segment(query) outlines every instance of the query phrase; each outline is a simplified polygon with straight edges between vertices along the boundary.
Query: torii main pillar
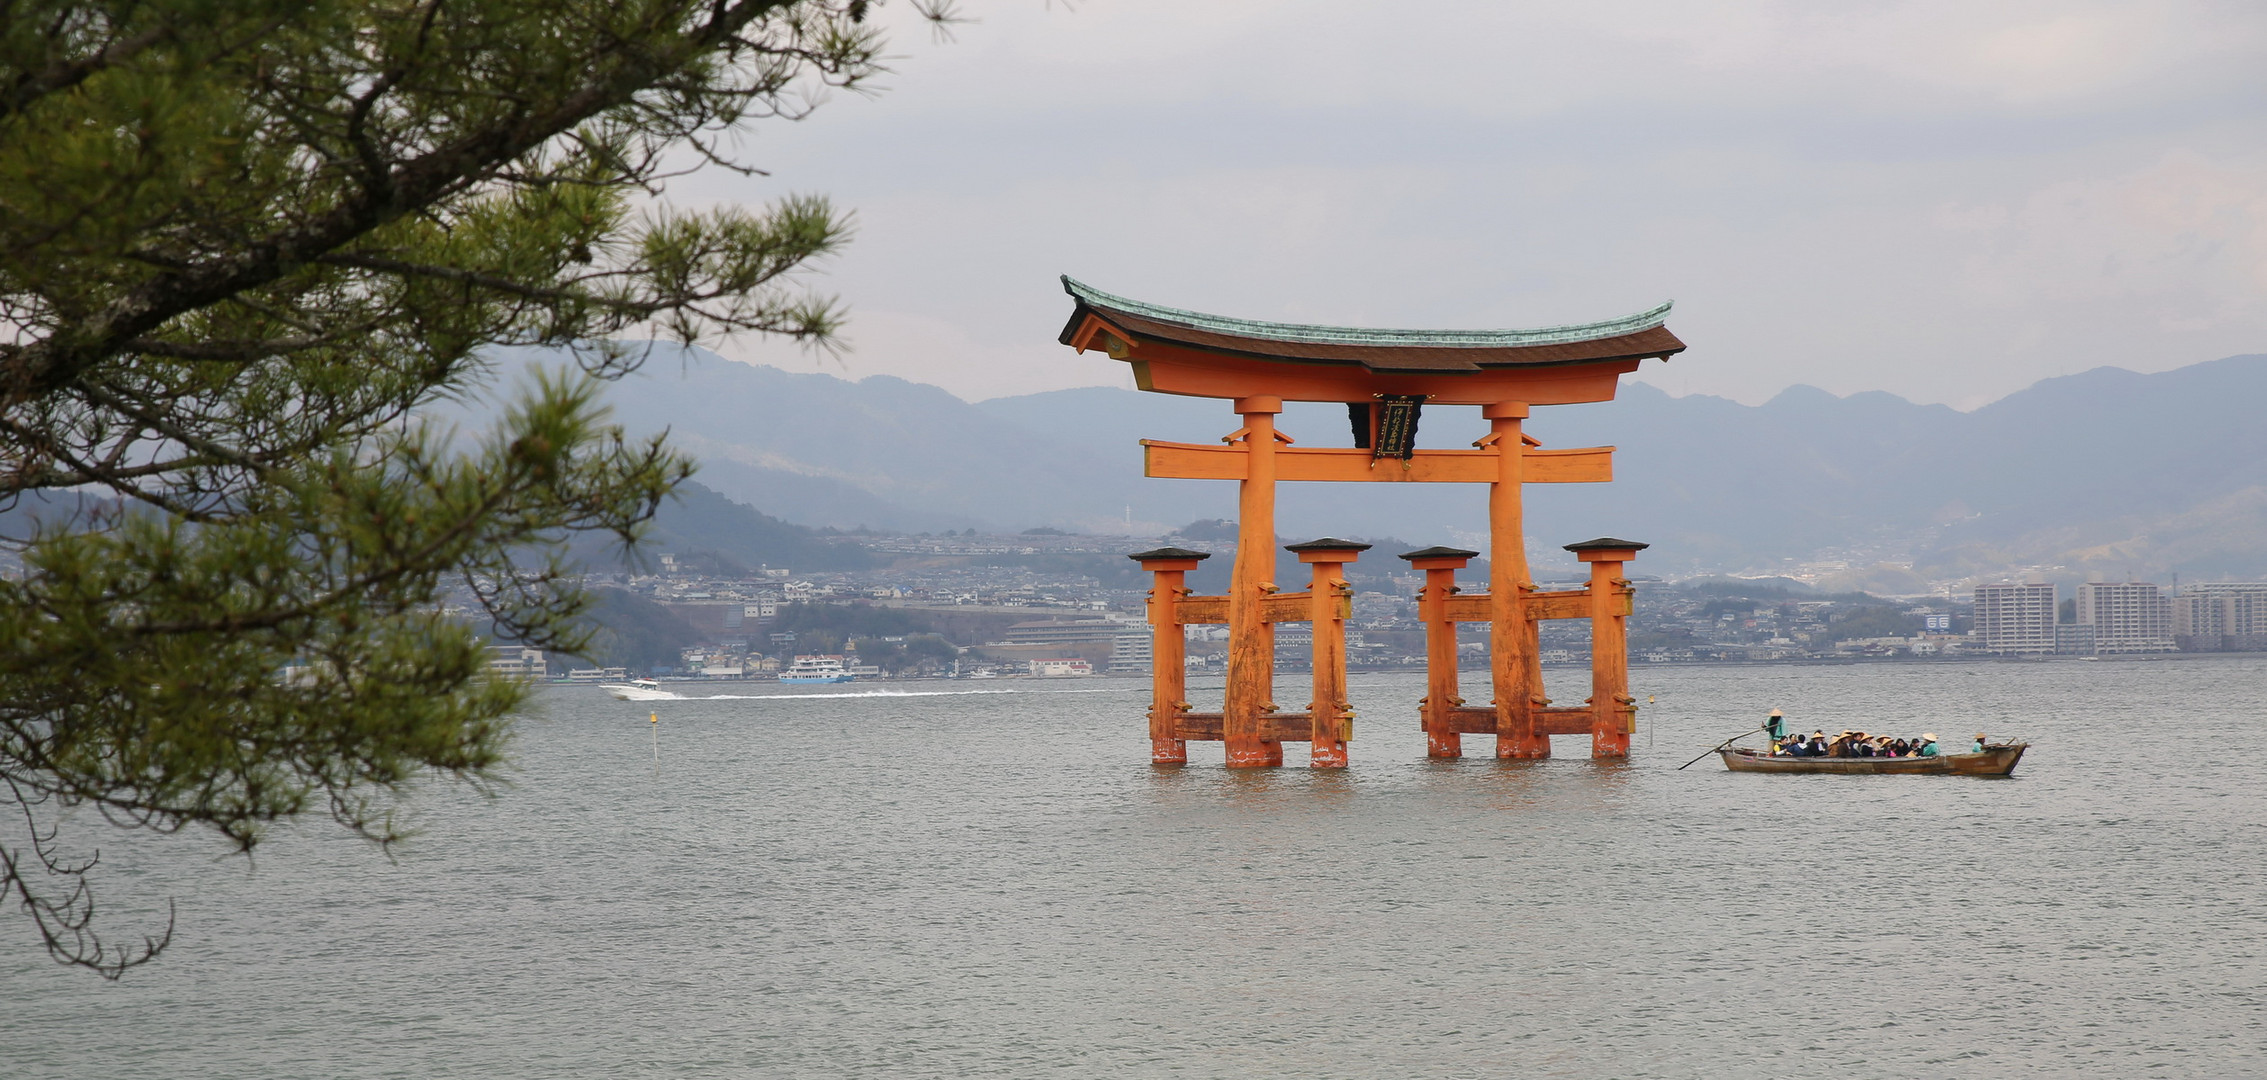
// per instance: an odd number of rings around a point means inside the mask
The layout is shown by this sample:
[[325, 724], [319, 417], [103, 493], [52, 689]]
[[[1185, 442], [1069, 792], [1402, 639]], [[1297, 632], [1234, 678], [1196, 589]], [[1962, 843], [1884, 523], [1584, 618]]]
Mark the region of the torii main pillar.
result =
[[1485, 406], [1481, 414], [1491, 422], [1491, 433], [1482, 441], [1496, 450], [1497, 474], [1489, 493], [1491, 630], [1490, 645], [1497, 725], [1496, 756], [1503, 758], [1548, 758], [1551, 746], [1548, 737], [1535, 729], [1534, 710], [1549, 703], [1542, 699], [1538, 627], [1528, 616], [1525, 594], [1534, 590], [1526, 557], [1522, 492], [1525, 458], [1522, 425], [1530, 410], [1524, 402], [1506, 401]]
[[[1326, 706], [1321, 686], [1308, 714], [1284, 713], [1273, 702], [1274, 623], [1329, 619], [1321, 568], [1353, 559], [1315, 556], [1318, 578], [1309, 593], [1280, 594], [1274, 581], [1274, 486], [1279, 481], [1488, 483], [1491, 584], [1479, 613], [1451, 596], [1432, 597], [1449, 634], [1449, 678], [1453, 684], [1454, 621], [1489, 621], [1495, 700], [1485, 711], [1428, 700], [1426, 723], [1436, 756], [1455, 755], [1440, 739], [1461, 732], [1492, 732], [1501, 758], [1541, 758], [1573, 712], [1589, 718], [1594, 710], [1552, 709], [1542, 696], [1537, 625], [1546, 617], [1626, 617], [1626, 591], [1608, 616], [1589, 590], [1537, 594], [1525, 559], [1524, 484], [1610, 481], [1612, 447], [1546, 451], [1522, 429], [1532, 406], [1611, 400], [1619, 379], [1646, 357], [1667, 358], [1686, 347], [1664, 325], [1669, 305], [1606, 322], [1531, 330], [1411, 331], [1308, 326], [1226, 318], [1114, 297], [1064, 278], [1077, 305], [1059, 340], [1077, 349], [1098, 348], [1130, 364], [1142, 390], [1230, 400], [1241, 424], [1217, 446], [1144, 441], [1148, 476], [1239, 481], [1239, 543], [1226, 596], [1190, 596], [1178, 584], [1196, 553], [1166, 548], [1133, 556], [1159, 572], [1150, 607], [1160, 642], [1193, 623], [1227, 623], [1229, 630], [1228, 668], [1222, 713], [1196, 714], [1161, 685], [1152, 712], [1153, 757], [1161, 763], [1184, 761], [1187, 739], [1219, 738], [1231, 768], [1280, 765], [1283, 741], [1337, 742], [1334, 753], [1315, 752], [1315, 765], [1344, 764], [1343, 741], [1319, 721]], [[1276, 425], [1288, 400], [1343, 403], [1349, 408], [1353, 448], [1300, 447]], [[1478, 405], [1491, 428], [1470, 450], [1420, 450], [1415, 445], [1417, 421], [1425, 405]], [[1612, 756], [1612, 739], [1593, 738], [1593, 753]]]

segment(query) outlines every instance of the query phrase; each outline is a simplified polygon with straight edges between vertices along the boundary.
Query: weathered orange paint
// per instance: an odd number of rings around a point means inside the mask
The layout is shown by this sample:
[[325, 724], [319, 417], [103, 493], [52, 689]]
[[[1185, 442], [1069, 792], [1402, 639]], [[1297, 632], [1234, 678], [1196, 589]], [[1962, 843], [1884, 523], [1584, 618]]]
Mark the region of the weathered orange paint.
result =
[[1262, 617], [1262, 599], [1273, 592], [1276, 434], [1273, 418], [1282, 411], [1282, 398], [1268, 394], [1241, 396], [1233, 403], [1244, 424], [1235, 436], [1248, 462], [1240, 487], [1238, 544], [1228, 597], [1230, 635], [1223, 711], [1227, 766], [1235, 769], [1281, 764], [1281, 742], [1263, 738], [1262, 717], [1275, 711], [1272, 693], [1274, 626]]
[[1539, 705], [1540, 672], [1535, 625], [1526, 614], [1526, 593], [1533, 591], [1525, 551], [1522, 498], [1526, 452], [1520, 425], [1529, 412], [1528, 402], [1502, 401], [1486, 405], [1482, 414], [1492, 422], [1488, 440], [1496, 450], [1498, 472], [1490, 490], [1490, 538], [1491, 660], [1497, 719], [1496, 755], [1500, 758], [1539, 759], [1550, 755], [1549, 739], [1535, 730], [1533, 712]]
[[1579, 558], [1590, 564], [1591, 574], [1588, 586], [1592, 607], [1592, 691], [1590, 704], [1593, 758], [1626, 758], [1630, 752], [1630, 739], [1635, 727], [1636, 700], [1628, 692], [1627, 619], [1633, 605], [1634, 590], [1624, 575], [1624, 568], [1635, 553], [1634, 549], [1598, 549], [1576, 552]]
[[1273, 361], [1198, 350], [1152, 341], [1109, 346], [1110, 356], [1130, 361], [1138, 388], [1147, 391], [1213, 398], [1243, 398], [1269, 394], [1282, 400], [1359, 403], [1373, 401], [1376, 394], [1426, 395], [1430, 404], [1486, 405], [1510, 399], [1538, 405], [1612, 401], [1620, 375], [1638, 370], [1638, 359], [1587, 362], [1573, 365], [1486, 369], [1468, 373], [1378, 373], [1356, 365], [1328, 365]]
[[[1261, 719], [1259, 729], [1263, 738], [1276, 743], [1310, 741], [1312, 736], [1311, 717], [1306, 713], [1275, 712], [1266, 714]], [[1191, 741], [1223, 741], [1223, 714], [1216, 712], [1185, 712], [1179, 718], [1177, 733], [1180, 738]]]
[[1148, 597], [1148, 617], [1153, 631], [1152, 700], [1149, 720], [1153, 764], [1186, 764], [1187, 758], [1186, 742], [1177, 734], [1179, 718], [1189, 708], [1186, 699], [1186, 634], [1177, 609], [1188, 591], [1185, 587], [1186, 572], [1197, 568], [1198, 559], [1144, 559], [1140, 566], [1153, 574], [1153, 584]]
[[[1278, 481], [1430, 483], [1489, 483], [1496, 479], [1499, 469], [1494, 448], [1478, 450], [1417, 450], [1407, 463], [1393, 457], [1379, 458], [1366, 449], [1286, 447], [1275, 451]], [[1144, 440], [1146, 475], [1152, 478], [1242, 480], [1248, 457], [1239, 446], [1217, 446]], [[1612, 447], [1525, 451], [1525, 483], [1602, 483], [1612, 481]]]
[[[1586, 735], [1592, 732], [1593, 711], [1587, 706], [1576, 708], [1540, 708], [1533, 711], [1536, 730], [1543, 735]], [[1495, 711], [1491, 708], [1460, 707], [1449, 711], [1448, 721], [1455, 732], [1492, 735], [1495, 731]]]
[[[1586, 589], [1545, 592], [1529, 592], [1526, 598], [1527, 614], [1530, 619], [1541, 621], [1560, 619], [1585, 619], [1593, 617], [1592, 594]], [[1447, 600], [1449, 617], [1458, 622], [1486, 622], [1493, 618], [1493, 602], [1490, 593], [1454, 595]], [[1625, 593], [1615, 604], [1614, 610], [1625, 616], [1631, 613], [1629, 596]]]
[[[1088, 307], [1094, 298], [1067, 283], [1081, 300], [1080, 317], [1062, 340], [1082, 351], [1096, 347], [1130, 364], [1141, 390], [1230, 399], [1244, 424], [1218, 446], [1143, 440], [1147, 476], [1239, 481], [1239, 545], [1226, 596], [1189, 596], [1182, 574], [1161, 567], [1149, 607], [1159, 640], [1151, 716], [1153, 761], [1185, 761], [1188, 739], [1221, 739], [1231, 768], [1280, 765], [1285, 741], [1310, 741], [1314, 767], [1344, 767], [1351, 715], [1344, 694], [1344, 625], [1352, 608], [1342, 569], [1354, 556], [1299, 554], [1312, 567], [1313, 583], [1305, 592], [1280, 593], [1273, 582], [1275, 481], [1489, 483], [1490, 576], [1486, 595], [1457, 596], [1453, 577], [1469, 558], [1423, 557], [1411, 561], [1426, 577], [1418, 600], [1427, 635], [1428, 674], [1422, 721], [1433, 757], [1460, 757], [1463, 733], [1494, 734], [1498, 757], [1532, 759], [1550, 756], [1550, 735], [1590, 733], [1594, 757], [1627, 756], [1635, 703], [1627, 693], [1627, 631], [1633, 592], [1620, 570], [1640, 544], [1602, 540], [1578, 553], [1594, 567], [1585, 589], [1538, 592], [1524, 554], [1523, 485], [1611, 481], [1613, 447], [1546, 450], [1522, 429], [1532, 406], [1612, 400], [1620, 376], [1638, 369], [1639, 359], [1589, 353], [1578, 359], [1457, 366], [1397, 345], [1392, 353], [1278, 354], [1265, 335], [1209, 334], [1178, 344], [1163, 330], [1134, 335]], [[1356, 448], [1297, 447], [1274, 426], [1285, 400], [1369, 404], [1380, 395], [1414, 395], [1429, 405], [1479, 405], [1492, 430], [1470, 450], [1417, 450], [1405, 459]], [[1538, 625], [1553, 618], [1589, 618], [1593, 624], [1593, 695], [1583, 708], [1552, 708], [1542, 692]], [[1184, 627], [1204, 623], [1230, 626], [1225, 702], [1220, 713], [1191, 713], [1185, 701]], [[1274, 623], [1300, 621], [1314, 624], [1314, 698], [1306, 713], [1281, 713], [1273, 699]], [[1466, 707], [1458, 694], [1456, 623], [1490, 623], [1492, 704], [1486, 709]], [[1683, 348], [1664, 328], [1648, 354], [1664, 357]], [[1141, 327], [1133, 307], [1111, 318]]]
[[1311, 565], [1308, 618], [1312, 626], [1312, 680], [1310, 766], [1317, 768], [1346, 768], [1353, 713], [1346, 695], [1345, 622], [1351, 612], [1351, 589], [1345, 578], [1344, 567], [1358, 558], [1359, 552], [1348, 548], [1299, 552], [1300, 560]]
[[1462, 756], [1461, 737], [1450, 715], [1463, 704], [1458, 685], [1456, 637], [1456, 622], [1450, 613], [1450, 602], [1455, 593], [1455, 571], [1469, 564], [1466, 558], [1411, 559], [1412, 567], [1425, 572], [1425, 583], [1419, 595], [1419, 618], [1424, 627], [1427, 651], [1427, 692], [1421, 708], [1422, 726], [1427, 736], [1427, 754], [1433, 758], [1457, 758]]

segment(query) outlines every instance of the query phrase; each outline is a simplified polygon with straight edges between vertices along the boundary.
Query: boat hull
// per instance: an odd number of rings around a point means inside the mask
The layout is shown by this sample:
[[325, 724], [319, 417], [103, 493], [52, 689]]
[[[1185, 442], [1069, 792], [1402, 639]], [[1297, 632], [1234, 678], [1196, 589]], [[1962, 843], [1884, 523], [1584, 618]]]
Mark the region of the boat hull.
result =
[[785, 684], [837, 684], [853, 682], [855, 676], [846, 674], [836, 675], [796, 676], [782, 675], [778, 681]]
[[2027, 747], [2027, 743], [1988, 747], [1984, 752], [1921, 757], [1882, 758], [1774, 757], [1741, 748], [1725, 748], [1718, 751], [1728, 770], [1738, 772], [1816, 774], [1889, 774], [2003, 776], [2011, 774]]

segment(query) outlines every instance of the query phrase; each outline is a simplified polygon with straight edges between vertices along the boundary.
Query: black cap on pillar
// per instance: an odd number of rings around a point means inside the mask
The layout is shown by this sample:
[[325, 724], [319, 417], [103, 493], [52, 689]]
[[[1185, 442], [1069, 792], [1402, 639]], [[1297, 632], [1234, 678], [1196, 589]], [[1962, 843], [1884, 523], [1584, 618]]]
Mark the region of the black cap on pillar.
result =
[[1301, 562], [1312, 565], [1339, 565], [1355, 562], [1361, 553], [1373, 545], [1331, 537], [1325, 537], [1314, 540], [1285, 546], [1285, 550], [1297, 554]]
[[1636, 552], [1648, 548], [1648, 544], [1609, 537], [1602, 537], [1574, 544], [1565, 545], [1565, 549], [1577, 555], [1580, 561], [1593, 564], [1621, 565], [1634, 559]]
[[1621, 550], [1636, 551], [1648, 548], [1650, 544], [1609, 537], [1602, 537], [1563, 546], [1565, 550], [1577, 553], [1588, 551]]
[[1330, 537], [1326, 537], [1297, 544], [1286, 545], [1285, 550], [1297, 553], [1320, 551], [1367, 551], [1374, 545]]
[[1423, 559], [1470, 559], [1478, 557], [1479, 552], [1442, 546], [1436, 546], [1400, 554], [1400, 558], [1412, 561]]
[[1159, 560], [1202, 560], [1210, 558], [1210, 554], [1177, 547], [1168, 546], [1128, 555], [1127, 558], [1140, 562]]

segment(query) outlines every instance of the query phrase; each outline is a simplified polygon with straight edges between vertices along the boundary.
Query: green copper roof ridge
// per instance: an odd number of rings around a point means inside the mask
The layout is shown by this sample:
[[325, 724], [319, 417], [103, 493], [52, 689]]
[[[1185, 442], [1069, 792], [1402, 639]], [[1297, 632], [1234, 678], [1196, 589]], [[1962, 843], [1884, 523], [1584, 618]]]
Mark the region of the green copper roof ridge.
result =
[[1472, 330], [1431, 330], [1339, 327], [1240, 319], [1151, 304], [1107, 293], [1064, 275], [1060, 278], [1067, 293], [1091, 306], [1115, 309], [1145, 318], [1193, 329], [1288, 343], [1417, 347], [1497, 347], [1558, 344], [1602, 339], [1662, 327], [1674, 305], [1672, 300], [1641, 312], [1596, 322], [1527, 329]]

